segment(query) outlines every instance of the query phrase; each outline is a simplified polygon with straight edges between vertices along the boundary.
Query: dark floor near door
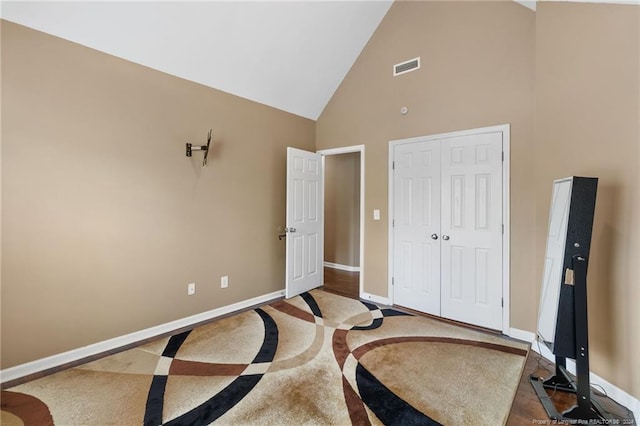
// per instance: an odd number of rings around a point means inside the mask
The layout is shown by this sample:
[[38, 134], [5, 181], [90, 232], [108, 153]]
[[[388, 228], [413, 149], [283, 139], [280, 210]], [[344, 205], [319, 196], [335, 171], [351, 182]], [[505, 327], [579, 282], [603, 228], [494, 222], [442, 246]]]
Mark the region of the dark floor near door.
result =
[[[529, 382], [529, 377], [532, 373], [537, 376], [549, 377], [554, 370], [554, 365], [531, 350], [527, 359], [518, 389], [506, 424], [513, 426], [528, 424], [533, 424], [535, 420], [548, 421], [548, 417], [533, 388]], [[324, 290], [347, 297], [359, 299], [359, 272], [350, 272], [329, 268], [324, 268]], [[609, 398], [603, 397], [599, 400], [604, 407], [621, 420], [620, 424], [637, 424], [629, 421], [634, 416], [623, 407], [619, 406]], [[557, 392], [551, 397], [557, 409], [561, 412], [575, 404], [575, 396], [559, 392]], [[553, 393], [548, 390], [549, 396]]]
[[324, 281], [323, 290], [343, 296], [355, 299], [359, 299], [359, 272], [352, 272], [329, 268], [324, 268]]

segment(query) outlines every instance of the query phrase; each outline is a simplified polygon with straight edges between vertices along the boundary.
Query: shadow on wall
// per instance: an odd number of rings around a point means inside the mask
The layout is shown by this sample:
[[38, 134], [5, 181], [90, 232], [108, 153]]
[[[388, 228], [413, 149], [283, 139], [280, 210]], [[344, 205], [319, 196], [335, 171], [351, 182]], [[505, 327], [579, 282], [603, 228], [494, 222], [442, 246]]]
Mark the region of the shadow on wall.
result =
[[618, 223], [620, 216], [618, 212], [621, 207], [620, 196], [621, 187], [604, 184], [601, 179], [597, 196], [591, 255], [589, 267], [590, 271], [588, 283], [588, 299], [590, 307], [589, 325], [591, 337], [590, 347], [596, 349], [606, 360], [614, 360], [616, 343], [622, 336], [618, 336], [619, 330], [615, 325], [615, 317], [614, 313], [617, 308], [612, 293], [612, 280], [620, 278], [615, 270], [618, 256], [624, 255], [616, 252], [616, 247], [619, 247], [620, 241], [619, 230], [611, 224]]

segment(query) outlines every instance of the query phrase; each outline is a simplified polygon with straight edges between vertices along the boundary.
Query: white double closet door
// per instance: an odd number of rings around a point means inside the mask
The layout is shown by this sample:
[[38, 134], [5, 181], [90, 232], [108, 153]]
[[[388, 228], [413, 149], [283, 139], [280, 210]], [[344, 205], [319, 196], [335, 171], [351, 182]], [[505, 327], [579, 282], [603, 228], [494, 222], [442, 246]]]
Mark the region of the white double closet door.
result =
[[392, 144], [393, 165], [392, 176], [393, 193], [392, 260], [393, 303], [434, 315], [493, 329], [502, 329], [502, 256], [503, 219], [502, 214], [502, 174], [503, 162], [502, 131], [432, 140], [416, 141]]

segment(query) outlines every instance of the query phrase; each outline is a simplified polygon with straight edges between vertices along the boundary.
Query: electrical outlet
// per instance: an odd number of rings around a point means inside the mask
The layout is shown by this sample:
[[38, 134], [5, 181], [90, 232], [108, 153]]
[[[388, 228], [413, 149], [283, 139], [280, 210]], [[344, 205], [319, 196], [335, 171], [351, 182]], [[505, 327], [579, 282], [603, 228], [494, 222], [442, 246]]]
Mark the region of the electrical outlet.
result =
[[228, 276], [225, 276], [221, 277], [221, 288], [227, 288], [228, 286]]
[[194, 295], [196, 291], [196, 284], [194, 283], [189, 283], [188, 285], [187, 294], [190, 295]]

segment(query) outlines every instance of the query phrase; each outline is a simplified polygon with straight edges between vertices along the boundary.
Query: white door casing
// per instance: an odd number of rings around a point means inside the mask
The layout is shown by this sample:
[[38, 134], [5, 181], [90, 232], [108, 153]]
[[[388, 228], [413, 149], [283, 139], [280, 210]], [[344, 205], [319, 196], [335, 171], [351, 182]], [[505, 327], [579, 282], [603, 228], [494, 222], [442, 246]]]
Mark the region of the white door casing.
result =
[[[364, 239], [365, 233], [364, 229], [365, 221], [365, 145], [355, 145], [343, 147], [325, 149], [317, 151], [323, 158], [323, 177], [326, 176], [324, 167], [325, 163], [324, 159], [326, 156], [337, 155], [352, 153], [360, 153], [360, 175], [359, 182], [360, 186], [359, 219], [359, 255], [359, 264], [360, 268], [359, 273], [359, 295], [361, 298], [371, 300], [372, 296], [369, 294], [365, 294], [363, 285], [364, 281], [364, 258], [365, 254]], [[324, 197], [323, 204], [324, 206]]]
[[289, 298], [322, 285], [323, 281], [323, 215], [324, 211], [323, 202], [323, 180], [320, 154], [309, 152], [294, 148], [287, 147], [286, 222], [286, 277], [285, 296]]
[[[389, 225], [389, 292], [392, 304], [398, 304], [445, 317], [494, 329], [509, 333], [509, 124], [395, 141], [390, 141], [389, 202], [390, 214], [393, 219]], [[403, 229], [398, 227], [404, 207], [400, 203], [402, 190], [402, 172], [398, 171], [402, 155], [412, 151], [411, 144], [420, 152], [429, 143], [435, 143], [440, 145], [440, 199], [430, 205], [441, 202], [439, 213], [431, 213], [433, 218], [440, 214], [440, 232], [433, 248], [438, 245], [440, 258], [439, 268], [431, 268], [429, 273], [440, 278], [440, 310], [436, 310], [435, 301], [427, 308], [424, 301], [409, 297], [403, 298], [398, 276], [403, 274], [404, 262], [401, 244]], [[437, 180], [432, 171], [425, 171], [417, 180], [428, 178], [433, 183]], [[417, 240], [424, 237], [423, 231], [414, 231]], [[420, 270], [413, 266], [412, 271]], [[408, 150], [401, 149], [404, 144]]]
[[502, 134], [496, 132], [445, 139], [442, 144], [442, 234], [441, 238], [442, 272], [442, 308], [440, 316], [493, 329], [501, 329], [502, 319]]
[[435, 315], [440, 315], [440, 141], [424, 141], [394, 146], [393, 180], [395, 197], [394, 204], [394, 253], [393, 262], [395, 266], [393, 303]]

